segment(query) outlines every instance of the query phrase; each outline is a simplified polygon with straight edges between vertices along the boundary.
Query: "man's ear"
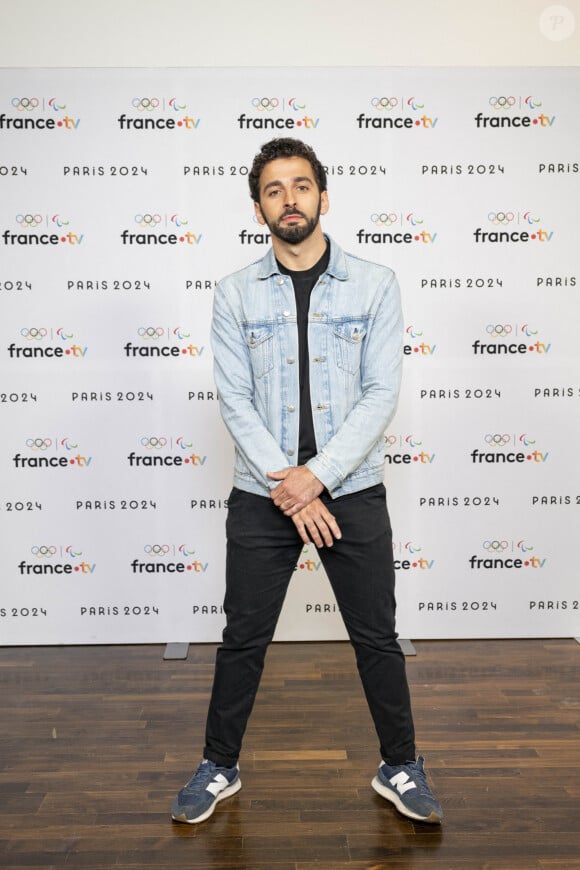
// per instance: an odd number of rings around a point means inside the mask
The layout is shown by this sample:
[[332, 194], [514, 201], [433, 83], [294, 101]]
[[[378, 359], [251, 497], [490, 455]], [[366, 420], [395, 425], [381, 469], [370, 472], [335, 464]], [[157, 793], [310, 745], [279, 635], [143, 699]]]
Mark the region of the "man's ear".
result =
[[321, 215], [325, 215], [328, 212], [330, 205], [327, 191], [323, 191], [321, 194], [320, 213]]
[[254, 202], [254, 209], [256, 217], [259, 223], [263, 226], [266, 222], [262, 214], [261, 207], [260, 209], [260, 204], [258, 202]]

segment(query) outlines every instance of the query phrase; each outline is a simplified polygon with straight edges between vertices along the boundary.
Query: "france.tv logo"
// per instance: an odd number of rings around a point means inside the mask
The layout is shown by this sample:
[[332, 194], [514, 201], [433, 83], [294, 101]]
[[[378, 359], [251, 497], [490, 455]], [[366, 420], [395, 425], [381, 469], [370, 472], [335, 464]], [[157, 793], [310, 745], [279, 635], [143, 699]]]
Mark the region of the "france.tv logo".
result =
[[166, 214], [155, 212], [140, 212], [134, 215], [133, 221], [136, 226], [135, 232], [125, 228], [121, 233], [120, 237], [123, 245], [173, 245], [196, 246], [201, 242], [202, 234], [197, 232], [192, 232], [189, 219], [175, 212]]
[[536, 554], [534, 545], [527, 540], [521, 539], [516, 542], [512, 540], [498, 538], [485, 540], [482, 544], [483, 556], [475, 554], [468, 559], [469, 566], [473, 570], [488, 569], [518, 569], [527, 568], [535, 570], [544, 568], [547, 559]]
[[482, 110], [474, 117], [476, 128], [483, 129], [518, 128], [543, 129], [552, 128], [557, 116], [547, 114], [542, 99], [534, 95], [512, 95], [494, 94], [488, 98], [486, 108], [487, 115]]
[[[311, 130], [317, 128], [321, 117], [315, 117], [307, 111], [307, 103], [301, 98], [296, 97], [284, 98], [286, 97], [264, 95], [252, 97], [249, 102], [253, 115], [248, 115], [243, 111], [237, 118], [238, 127], [242, 130], [257, 129], [290, 130], [295, 128]], [[278, 113], [287, 113], [285, 117]]]
[[97, 564], [86, 561], [80, 548], [69, 545], [38, 544], [31, 547], [30, 553], [36, 561], [30, 562], [23, 560], [18, 564], [19, 573], [24, 576], [35, 575], [89, 574], [94, 573]]
[[387, 96], [373, 96], [368, 102], [374, 113], [370, 115], [361, 112], [355, 119], [358, 129], [412, 129], [433, 130], [437, 125], [439, 118], [431, 113], [428, 114], [424, 100], [414, 96], [407, 97]]
[[525, 355], [532, 353], [536, 355], [544, 356], [549, 353], [552, 348], [552, 343], [540, 340], [540, 331], [528, 323], [520, 324], [501, 323], [488, 323], [485, 328], [486, 341], [482, 342], [478, 338], [472, 343], [472, 347], [474, 355]]
[[0, 130], [40, 130], [47, 131], [62, 130], [70, 132], [78, 129], [81, 119], [70, 115], [67, 110], [67, 105], [63, 100], [56, 97], [14, 96], [10, 101], [11, 116], [4, 113], [0, 113]]
[[150, 324], [137, 327], [137, 334], [141, 343], [137, 344], [129, 341], [123, 346], [124, 356], [130, 358], [147, 358], [170, 357], [186, 358], [199, 360], [205, 351], [205, 346], [193, 341], [189, 329], [181, 326], [171, 327], [163, 327]]
[[36, 212], [20, 212], [15, 217], [15, 223], [18, 229], [7, 229], [3, 231], [0, 237], [5, 246], [57, 246], [61, 245], [80, 246], [85, 238], [85, 234], [73, 231], [72, 220], [57, 213], [45, 215]]
[[487, 214], [487, 230], [477, 227], [473, 233], [475, 243], [528, 243], [532, 242], [545, 244], [551, 242], [554, 235], [554, 231], [541, 226], [542, 218], [534, 211], [493, 210]]
[[193, 131], [199, 127], [200, 119], [193, 116], [188, 109], [186, 102], [174, 96], [169, 98], [145, 95], [133, 97], [130, 102], [131, 116], [123, 113], [116, 119], [120, 130], [126, 131], [139, 130], [137, 131], [150, 130]]
[[519, 435], [505, 432], [489, 432], [483, 437], [484, 449], [475, 448], [470, 454], [472, 464], [521, 464], [530, 463], [536, 465], [546, 463], [550, 455], [549, 451], [539, 451], [536, 439], [528, 433], [523, 433]]
[[52, 438], [44, 436], [31, 436], [25, 440], [26, 454], [17, 453], [11, 458], [16, 469], [61, 468], [86, 469], [90, 467], [94, 457], [80, 453], [80, 446], [77, 440], [69, 436]]
[[208, 456], [196, 453], [193, 441], [182, 436], [175, 437], [156, 434], [149, 434], [139, 437], [139, 446], [140, 452], [131, 451], [127, 458], [130, 467], [156, 468], [173, 467], [198, 468], [205, 466]]
[[202, 562], [198, 559], [190, 558], [195, 554], [196, 550], [188, 545], [182, 544], [178, 546], [165, 543], [147, 543], [143, 548], [144, 557], [136, 558], [129, 564], [133, 574], [164, 573], [182, 573], [191, 572], [196, 574], [205, 573], [209, 565], [209, 562]]
[[13, 342], [7, 347], [8, 357], [12, 359], [29, 359], [33, 358], [48, 359], [65, 359], [80, 360], [86, 358], [88, 351], [88, 346], [84, 346], [78, 343], [73, 332], [63, 327], [56, 328], [33, 325], [29, 325], [21, 328], [19, 333], [20, 337], [20, 343]]
[[410, 244], [417, 243], [425, 245], [432, 245], [436, 241], [438, 233], [427, 227], [427, 223], [423, 216], [415, 212], [401, 212], [393, 211], [377, 211], [370, 214], [369, 219], [375, 230], [368, 231], [362, 228], [357, 231], [356, 236], [358, 244]]

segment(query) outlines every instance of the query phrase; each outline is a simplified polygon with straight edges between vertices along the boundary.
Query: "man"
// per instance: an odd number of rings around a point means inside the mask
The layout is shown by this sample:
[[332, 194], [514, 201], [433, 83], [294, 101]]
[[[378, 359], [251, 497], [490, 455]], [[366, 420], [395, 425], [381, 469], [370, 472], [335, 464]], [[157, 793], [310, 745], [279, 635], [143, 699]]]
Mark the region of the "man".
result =
[[228, 502], [225, 611], [228, 620], [216, 658], [216, 670], [207, 721], [204, 760], [173, 802], [173, 820], [196, 824], [210, 817], [219, 801], [236, 793], [241, 787], [238, 764], [243, 736], [287, 588], [302, 547], [312, 541], [319, 551], [356, 654], [357, 665], [380, 743], [382, 762], [371, 786], [408, 818], [439, 824], [443, 811], [428, 787], [421, 757], [415, 755], [414, 732], [404, 658], [396, 638], [392, 539], [384, 489], [384, 432], [396, 409], [402, 357], [402, 321], [397, 281], [391, 269], [349, 255], [323, 233], [319, 219], [329, 208], [325, 171], [311, 148], [296, 139], [284, 138], [267, 142], [256, 156], [248, 179], [257, 221], [271, 230], [272, 247], [264, 258], [221, 281], [216, 289], [212, 326], [212, 344], [221, 413], [235, 444], [234, 487]]

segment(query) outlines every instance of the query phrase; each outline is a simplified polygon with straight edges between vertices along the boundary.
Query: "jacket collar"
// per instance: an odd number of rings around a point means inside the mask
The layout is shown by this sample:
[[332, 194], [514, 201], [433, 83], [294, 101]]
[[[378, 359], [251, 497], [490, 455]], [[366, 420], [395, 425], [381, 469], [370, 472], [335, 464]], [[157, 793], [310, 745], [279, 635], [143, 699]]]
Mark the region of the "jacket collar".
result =
[[[326, 239], [330, 245], [330, 258], [326, 273], [339, 280], [346, 280], [348, 277], [348, 272], [344, 250], [338, 244], [333, 241], [331, 237], [325, 234]], [[259, 263], [258, 273], [258, 279], [266, 279], [276, 274], [280, 274], [272, 246]]]

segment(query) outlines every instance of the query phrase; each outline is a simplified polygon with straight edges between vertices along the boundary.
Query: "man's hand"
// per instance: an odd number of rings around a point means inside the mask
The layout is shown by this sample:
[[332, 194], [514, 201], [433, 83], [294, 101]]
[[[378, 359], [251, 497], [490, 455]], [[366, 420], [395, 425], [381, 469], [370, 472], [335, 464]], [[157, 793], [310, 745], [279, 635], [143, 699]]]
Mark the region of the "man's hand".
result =
[[266, 473], [269, 478], [282, 481], [270, 493], [270, 497], [286, 516], [292, 517], [309, 504], [323, 491], [324, 487], [320, 480], [311, 472], [307, 466], [299, 466], [295, 467], [289, 467], [279, 471]]
[[291, 517], [302, 539], [305, 544], [313, 543], [318, 547], [325, 546], [332, 547], [335, 539], [341, 539], [341, 531], [334, 517], [319, 498], [315, 499]]

